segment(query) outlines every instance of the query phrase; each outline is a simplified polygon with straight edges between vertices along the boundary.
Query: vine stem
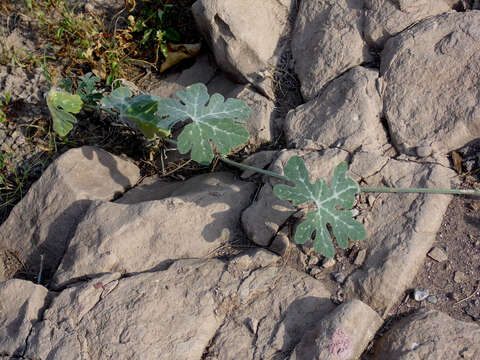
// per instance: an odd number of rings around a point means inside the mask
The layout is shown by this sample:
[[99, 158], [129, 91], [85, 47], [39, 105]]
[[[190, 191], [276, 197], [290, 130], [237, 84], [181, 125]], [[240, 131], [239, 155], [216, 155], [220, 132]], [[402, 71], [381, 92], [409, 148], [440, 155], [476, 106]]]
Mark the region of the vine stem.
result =
[[[472, 190], [446, 189], [415, 188], [401, 188], [369, 187], [360, 187], [360, 191], [370, 193], [370, 192], [383, 193], [416, 193], [439, 194], [467, 195], [480, 196], [480, 191]], [[239, 163], [222, 156], [220, 156], [219, 159], [226, 164], [234, 166], [238, 168], [252, 171], [283, 180], [288, 181], [290, 180], [286, 177], [281, 175], [270, 171], [251, 166], [244, 164]], [[165, 141], [173, 145], [177, 146], [179, 144], [174, 140], [166, 138]]]

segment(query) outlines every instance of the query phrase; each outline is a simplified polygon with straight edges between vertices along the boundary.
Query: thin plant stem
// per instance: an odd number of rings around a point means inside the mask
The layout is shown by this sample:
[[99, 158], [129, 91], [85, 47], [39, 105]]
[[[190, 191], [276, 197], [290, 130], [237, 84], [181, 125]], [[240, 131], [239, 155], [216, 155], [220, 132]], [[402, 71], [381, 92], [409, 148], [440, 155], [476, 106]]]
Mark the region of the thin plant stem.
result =
[[[480, 196], [480, 191], [472, 190], [444, 189], [415, 188], [386, 188], [360, 187], [360, 192], [392, 193], [416, 193], [439, 194], [466, 195]], [[281, 175], [270, 171], [239, 163], [222, 156], [218, 158], [225, 163], [242, 169], [249, 170], [269, 176], [277, 178], [282, 180], [289, 181], [287, 177]], [[177, 146], [177, 141], [170, 139], [164, 139], [168, 142], [176, 146]]]

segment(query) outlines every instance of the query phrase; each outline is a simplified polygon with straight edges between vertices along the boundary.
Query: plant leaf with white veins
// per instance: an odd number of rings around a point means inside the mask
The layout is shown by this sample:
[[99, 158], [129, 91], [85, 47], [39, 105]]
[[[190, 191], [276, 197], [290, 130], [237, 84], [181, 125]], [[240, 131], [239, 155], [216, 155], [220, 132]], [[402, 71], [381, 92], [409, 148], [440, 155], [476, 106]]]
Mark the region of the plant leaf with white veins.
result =
[[[289, 159], [284, 169], [285, 175], [295, 186], [281, 184], [274, 186], [274, 192], [280, 199], [290, 201], [295, 205], [311, 202], [316, 205], [317, 209], [306, 214], [306, 219], [296, 229], [295, 240], [298, 244], [303, 244], [310, 239], [315, 230], [314, 250], [331, 259], [335, 254], [334, 247], [327, 225], [330, 224], [334, 236], [339, 246], [343, 248], [347, 247], [349, 238], [353, 241], [364, 240], [367, 234], [364, 225], [352, 218], [351, 208], [354, 204], [355, 194], [359, 192], [359, 186], [353, 179], [344, 177], [348, 168], [346, 163], [342, 162], [335, 169], [330, 188], [324, 179], [318, 179], [313, 185], [309, 179], [309, 174], [302, 158], [294, 156]], [[337, 206], [343, 208], [338, 210]]]
[[172, 99], [163, 99], [159, 101], [157, 114], [163, 118], [159, 124], [165, 129], [171, 129], [176, 123], [190, 119], [193, 121], [185, 127], [178, 138], [178, 150], [183, 154], [191, 151], [191, 158], [202, 164], [209, 164], [214, 156], [211, 141], [215, 144], [217, 150], [223, 155], [228, 155], [230, 151], [246, 142], [249, 135], [245, 127], [239, 124], [246, 121], [249, 117], [250, 109], [244, 101], [237, 99], [225, 99], [221, 94], [215, 94], [210, 97], [205, 85], [199, 83], [187, 87], [185, 91], [178, 91], [177, 96], [182, 102]]

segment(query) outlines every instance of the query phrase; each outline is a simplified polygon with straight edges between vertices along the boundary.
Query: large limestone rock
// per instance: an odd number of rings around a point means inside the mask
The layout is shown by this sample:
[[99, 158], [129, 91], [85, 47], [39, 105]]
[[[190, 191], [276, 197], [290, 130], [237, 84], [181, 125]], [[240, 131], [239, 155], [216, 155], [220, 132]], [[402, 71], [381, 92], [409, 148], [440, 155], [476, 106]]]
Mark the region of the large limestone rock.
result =
[[325, 317], [311, 330], [304, 335], [301, 342], [296, 347], [289, 360], [335, 359], [336, 358], [345, 360], [358, 359], [383, 323], [382, 318], [373, 310], [365, 304], [357, 300], [353, 300], [339, 306], [333, 311]]
[[129, 196], [125, 203], [97, 202], [90, 207], [82, 222], [79, 223], [63, 259], [53, 279], [54, 286], [60, 286], [73, 279], [99, 273], [110, 272], [132, 273], [149, 270], [169, 260], [181, 258], [204, 257], [223, 244], [242, 242], [243, 235], [240, 229], [240, 214], [250, 202], [250, 198], [255, 188], [254, 184], [235, 180], [230, 173], [216, 173], [197, 176], [187, 181], [179, 183], [174, 191], [171, 185], [165, 193], [166, 198], [157, 197], [147, 202], [141, 191], [138, 192], [139, 202], [135, 203], [135, 197]]
[[401, 360], [420, 359], [428, 360], [471, 359], [480, 359], [480, 328], [477, 324], [464, 322], [454, 319], [443, 313], [432, 310], [421, 310], [416, 313], [405, 318], [396, 323], [376, 344], [374, 359], [379, 360], [387, 359], [392, 360]]
[[264, 359], [282, 355], [294, 348], [300, 340], [303, 333], [310, 329], [335, 307], [330, 300], [330, 294], [321, 283], [305, 274], [287, 268], [278, 263], [279, 258], [266, 250], [254, 250], [239, 256], [226, 263], [216, 259], [178, 260], [165, 270], [120, 278], [118, 273], [111, 273], [65, 290], [60, 293], [45, 312], [40, 323], [34, 324], [24, 357], [57, 360], [114, 358], [119, 360], [130, 359], [142, 354], [142, 359], [220, 359]]
[[285, 124], [285, 133], [289, 144], [298, 148], [321, 149], [332, 147], [337, 147], [350, 152], [360, 149], [364, 151], [380, 152], [387, 141], [386, 134], [380, 120], [382, 109], [382, 103], [376, 87], [378, 76], [378, 71], [360, 67], [356, 67], [331, 82], [317, 98], [289, 112]]
[[28, 266], [26, 270], [37, 273], [43, 257], [44, 278], [48, 278], [56, 268], [64, 253], [66, 244], [73, 234], [78, 223], [86, 211], [92, 200], [110, 200], [130, 186], [134, 185], [139, 178], [139, 170], [133, 163], [100, 149], [88, 146], [70, 150], [57, 159], [44, 173], [40, 179], [32, 186], [27, 194], [15, 207], [8, 218], [0, 227], [0, 256], [5, 257], [7, 252], [19, 260], [17, 266], [11, 265], [7, 277], [11, 276], [24, 265]]
[[236, 98], [245, 101], [250, 108], [250, 117], [245, 124], [250, 134], [248, 142], [254, 148], [273, 141], [280, 133], [280, 126], [276, 117], [274, 102], [258, 93], [248, 86], [238, 86], [229, 93], [227, 97]]
[[320, 1], [302, 1], [300, 6], [292, 39], [292, 51], [295, 62], [295, 70], [301, 83], [301, 91], [303, 96], [307, 101], [312, 99], [319, 94], [321, 89], [330, 81], [347, 70], [370, 60], [368, 49], [362, 37], [364, 22], [364, 0], [322, 0]]
[[365, 6], [366, 10], [365, 17], [365, 27], [364, 32], [365, 40], [372, 46], [382, 48], [385, 42], [391, 37], [399, 33], [410, 26], [422, 20], [451, 10], [451, 6], [443, 0], [365, 0]]
[[399, 151], [414, 155], [417, 149], [427, 147], [436, 152], [448, 152], [462, 146], [471, 140], [480, 137], [480, 94], [478, 86], [480, 79], [480, 12], [473, 11], [464, 13], [455, 13], [438, 16], [424, 21], [388, 41], [382, 54], [381, 67], [381, 74], [385, 83], [383, 87], [384, 111], [390, 130], [393, 142]]
[[[433, 243], [451, 198], [447, 195], [407, 194], [384, 194], [375, 195], [374, 206], [359, 213], [364, 218], [368, 236], [363, 242], [367, 249], [367, 257], [361, 268], [357, 269], [346, 281], [346, 298], [359, 298], [384, 317], [408, 287], [423, 264], [426, 255]], [[354, 156], [349, 172], [358, 180], [363, 179], [368, 187], [406, 187], [451, 188], [456, 176], [455, 172], [440, 165], [396, 160], [364, 153], [359, 153]]]
[[276, 64], [285, 44], [284, 38], [289, 30], [289, 21], [290, 9], [293, 5], [293, 0], [270, 1], [240, 0], [236, 1], [222, 0], [199, 0], [191, 7], [199, 29], [211, 47], [218, 65], [222, 70], [230, 74], [236, 81], [244, 83], [249, 82], [268, 96], [273, 96], [269, 71], [271, 66]]
[[48, 293], [47, 289], [40, 285], [36, 285], [29, 281], [14, 279], [0, 283], [0, 355], [6, 355], [10, 357], [23, 355], [26, 347], [26, 341], [34, 325], [41, 320], [41, 314], [45, 305]]

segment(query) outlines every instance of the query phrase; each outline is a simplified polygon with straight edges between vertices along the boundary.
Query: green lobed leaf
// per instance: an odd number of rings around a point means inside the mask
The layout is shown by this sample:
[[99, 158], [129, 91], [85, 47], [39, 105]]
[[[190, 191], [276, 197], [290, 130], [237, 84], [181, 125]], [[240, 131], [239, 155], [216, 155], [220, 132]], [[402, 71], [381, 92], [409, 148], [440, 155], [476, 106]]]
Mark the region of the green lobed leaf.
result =
[[158, 124], [161, 120], [157, 115], [157, 105], [160, 97], [149, 95], [139, 95], [132, 97], [132, 93], [127, 87], [119, 87], [103, 98], [101, 101], [102, 106], [107, 109], [111, 109], [117, 111], [120, 117], [134, 123], [142, 132], [147, 138], [152, 138], [156, 135], [165, 136], [169, 135], [170, 131], [158, 126]]
[[102, 98], [102, 94], [98, 91], [97, 87], [97, 83], [101, 81], [99, 77], [92, 75], [94, 74], [90, 72], [83, 76], [80, 77], [81, 81], [79, 82], [78, 87], [76, 92], [81, 98], [83, 102], [92, 105], [96, 105], [96, 102]]
[[249, 136], [247, 129], [238, 123], [244, 122], [249, 118], [250, 109], [246, 103], [238, 99], [225, 99], [221, 94], [215, 94], [210, 97], [204, 84], [199, 83], [187, 87], [185, 91], [178, 91], [177, 95], [181, 102], [173, 99], [161, 99], [158, 104], [158, 113], [163, 118], [157, 125], [169, 131], [176, 123], [190, 119], [192, 123], [186, 126], [178, 138], [178, 150], [183, 154], [191, 150], [191, 158], [202, 164], [209, 164], [214, 156], [211, 140], [222, 155], [227, 155], [230, 151], [246, 142]]
[[54, 130], [59, 136], [64, 137], [73, 129], [73, 125], [78, 122], [73, 114], [77, 114], [81, 110], [83, 103], [79, 95], [73, 95], [61, 90], [51, 89], [47, 96], [47, 104], [53, 119]]
[[[343, 248], [347, 247], [349, 238], [353, 241], [364, 240], [367, 234], [364, 225], [352, 218], [351, 209], [354, 203], [355, 194], [359, 192], [359, 186], [353, 179], [345, 177], [348, 167], [346, 163], [342, 162], [335, 169], [330, 188], [324, 179], [320, 179], [312, 184], [309, 179], [309, 174], [303, 160], [299, 156], [294, 156], [289, 159], [284, 169], [285, 175], [295, 186], [281, 184], [274, 186], [274, 192], [279, 199], [291, 201], [295, 205], [313, 202], [317, 209], [306, 214], [306, 219], [296, 229], [295, 240], [298, 244], [303, 244], [310, 239], [315, 230], [314, 250], [331, 259], [335, 253], [333, 243], [326, 224], [330, 224], [334, 236], [339, 246]], [[337, 208], [339, 205], [341, 210]]]

